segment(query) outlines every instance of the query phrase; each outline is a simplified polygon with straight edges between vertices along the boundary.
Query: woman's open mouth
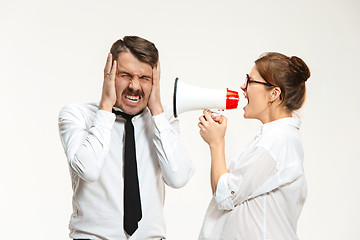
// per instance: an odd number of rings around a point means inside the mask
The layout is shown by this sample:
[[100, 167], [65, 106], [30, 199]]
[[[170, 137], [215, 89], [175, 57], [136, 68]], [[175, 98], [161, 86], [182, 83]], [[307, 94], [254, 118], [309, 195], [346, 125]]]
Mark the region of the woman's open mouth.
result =
[[244, 94], [243, 104], [242, 105], [244, 110], [245, 108], [249, 103], [249, 100], [247, 96], [247, 95]]

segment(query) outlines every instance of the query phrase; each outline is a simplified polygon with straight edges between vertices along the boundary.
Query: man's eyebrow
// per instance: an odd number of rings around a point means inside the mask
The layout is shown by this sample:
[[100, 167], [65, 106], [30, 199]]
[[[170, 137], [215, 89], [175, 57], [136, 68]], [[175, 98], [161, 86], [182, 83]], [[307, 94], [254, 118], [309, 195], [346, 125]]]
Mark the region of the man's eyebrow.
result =
[[139, 77], [143, 78], [145, 77], [146, 78], [151, 78], [152, 76], [147, 75], [143, 75]]
[[[118, 74], [124, 74], [132, 76], [133, 75], [125, 71], [118, 71]], [[148, 75], [143, 75], [138, 77], [142, 78], [152, 78], [152, 76]]]
[[131, 75], [131, 74], [125, 71], [118, 71], [119, 74], [124, 74]]

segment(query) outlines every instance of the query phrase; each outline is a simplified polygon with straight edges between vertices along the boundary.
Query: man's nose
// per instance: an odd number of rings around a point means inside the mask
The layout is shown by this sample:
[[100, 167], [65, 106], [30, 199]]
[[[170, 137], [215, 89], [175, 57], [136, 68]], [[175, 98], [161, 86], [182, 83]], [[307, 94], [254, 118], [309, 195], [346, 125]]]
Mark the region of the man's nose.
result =
[[140, 80], [138, 76], [134, 76], [131, 80], [130, 84], [129, 85], [130, 88], [135, 89], [140, 89]]

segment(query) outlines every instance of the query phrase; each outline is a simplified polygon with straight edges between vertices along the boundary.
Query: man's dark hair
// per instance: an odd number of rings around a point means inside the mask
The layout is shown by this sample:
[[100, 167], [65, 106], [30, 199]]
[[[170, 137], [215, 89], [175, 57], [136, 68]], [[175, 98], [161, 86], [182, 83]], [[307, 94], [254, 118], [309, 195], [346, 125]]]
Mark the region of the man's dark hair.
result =
[[158, 51], [154, 44], [151, 42], [147, 40], [137, 36], [126, 36], [122, 39], [120, 39], [115, 42], [112, 46], [110, 52], [113, 56], [113, 60], [118, 60], [118, 57], [121, 52], [129, 52], [136, 57], [139, 61], [150, 64], [152, 68], [156, 67], [158, 60]]

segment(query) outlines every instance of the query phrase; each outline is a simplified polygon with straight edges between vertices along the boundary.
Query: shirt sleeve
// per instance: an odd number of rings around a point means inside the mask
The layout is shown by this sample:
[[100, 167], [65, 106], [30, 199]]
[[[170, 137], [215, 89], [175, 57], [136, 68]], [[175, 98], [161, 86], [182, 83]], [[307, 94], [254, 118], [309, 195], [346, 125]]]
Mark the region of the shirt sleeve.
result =
[[109, 147], [111, 135], [111, 130], [115, 120], [115, 114], [101, 110], [97, 110], [93, 119], [88, 119], [88, 115], [81, 110], [70, 105], [63, 108], [59, 115], [59, 131], [61, 140], [71, 169], [81, 178], [87, 181], [96, 181], [100, 175], [100, 171], [103, 165], [105, 159], [109, 151]]
[[179, 125], [178, 120], [173, 117], [167, 118], [165, 112], [160, 114], [153, 117], [155, 125], [155, 132], [154, 143], [159, 161], [164, 181], [168, 185], [174, 188], [179, 188], [183, 186], [188, 182], [192, 175], [194, 171], [194, 165], [192, 160], [183, 147], [180, 141], [179, 132]]
[[[229, 173], [226, 173], [221, 176], [218, 182], [216, 192], [214, 197], [219, 209], [227, 210], [231, 210], [236, 206], [253, 197], [255, 192], [262, 188], [265, 183], [272, 186], [275, 184], [268, 183], [273, 181], [277, 182], [277, 166], [276, 162], [268, 151], [261, 147], [257, 147], [253, 152], [241, 157], [240, 161], [231, 163], [236, 166], [231, 167]], [[274, 189], [266, 189], [270, 191]]]

